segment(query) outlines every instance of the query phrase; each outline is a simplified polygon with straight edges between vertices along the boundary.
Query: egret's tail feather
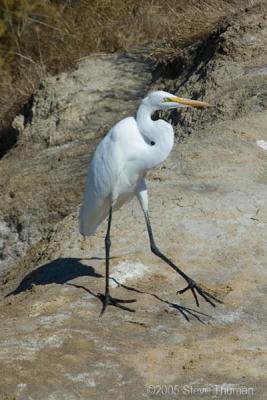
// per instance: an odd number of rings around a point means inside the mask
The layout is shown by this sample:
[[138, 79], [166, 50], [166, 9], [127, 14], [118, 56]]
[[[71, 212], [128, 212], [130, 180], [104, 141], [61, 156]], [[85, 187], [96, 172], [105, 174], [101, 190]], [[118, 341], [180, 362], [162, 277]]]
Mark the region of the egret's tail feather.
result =
[[90, 212], [83, 204], [80, 209], [79, 220], [79, 229], [81, 234], [85, 236], [89, 236], [93, 235], [96, 231], [98, 227], [105, 219], [108, 215], [108, 210], [104, 209], [99, 212], [99, 210], [94, 211], [90, 209]]

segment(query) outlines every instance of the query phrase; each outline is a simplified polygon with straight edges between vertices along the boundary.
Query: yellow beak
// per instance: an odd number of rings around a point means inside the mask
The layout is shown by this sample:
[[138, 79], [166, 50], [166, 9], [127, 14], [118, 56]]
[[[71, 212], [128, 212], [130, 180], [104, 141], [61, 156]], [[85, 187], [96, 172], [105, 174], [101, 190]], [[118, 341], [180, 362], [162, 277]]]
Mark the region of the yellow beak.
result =
[[175, 96], [171, 96], [173, 97], [168, 97], [164, 99], [167, 102], [175, 102], [179, 104], [199, 108], [207, 107], [210, 105], [206, 102], [182, 98]]

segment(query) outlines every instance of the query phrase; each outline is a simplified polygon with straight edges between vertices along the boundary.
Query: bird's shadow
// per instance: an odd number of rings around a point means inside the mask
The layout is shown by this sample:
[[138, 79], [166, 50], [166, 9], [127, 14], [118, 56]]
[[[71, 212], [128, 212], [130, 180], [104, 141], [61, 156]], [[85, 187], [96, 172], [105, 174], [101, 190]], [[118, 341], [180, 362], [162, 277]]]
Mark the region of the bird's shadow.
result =
[[5, 297], [9, 297], [11, 295], [16, 295], [22, 292], [26, 291], [30, 289], [35, 285], [45, 285], [54, 283], [59, 284], [64, 284], [74, 279], [82, 276], [86, 276], [98, 278], [103, 277], [101, 274], [97, 273], [93, 267], [82, 264], [80, 258], [59, 258], [43, 265], [42, 265], [25, 276], [16, 289], [6, 295]]

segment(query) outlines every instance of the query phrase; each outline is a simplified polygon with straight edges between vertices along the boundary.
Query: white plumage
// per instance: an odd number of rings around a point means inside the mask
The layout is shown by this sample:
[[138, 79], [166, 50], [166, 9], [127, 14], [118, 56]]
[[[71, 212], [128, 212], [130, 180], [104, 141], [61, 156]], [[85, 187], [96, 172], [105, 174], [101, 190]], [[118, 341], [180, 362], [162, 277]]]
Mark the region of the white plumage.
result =
[[172, 126], [163, 120], [153, 121], [151, 117], [156, 110], [169, 109], [179, 107], [206, 107], [207, 103], [194, 100], [184, 99], [163, 91], [156, 91], [147, 96], [142, 102], [137, 112], [136, 118], [130, 117], [124, 119], [114, 125], [98, 145], [90, 163], [86, 181], [85, 191], [79, 217], [80, 223], [80, 233], [85, 236], [92, 235], [104, 219], [109, 215], [107, 234], [105, 239], [106, 255], [106, 289], [103, 304], [102, 314], [108, 304], [118, 305], [118, 301], [109, 295], [109, 267], [110, 235], [112, 211], [118, 209], [126, 202], [130, 200], [136, 195], [139, 200], [144, 213], [150, 242], [151, 250], [158, 256], [166, 262], [187, 281], [188, 287], [184, 291], [191, 289], [198, 305], [195, 293], [196, 291], [209, 302], [214, 305], [208, 297], [215, 298], [198, 287], [195, 282], [186, 275], [165, 256], [159, 250], [155, 244], [148, 213], [148, 199], [145, 180], [145, 176], [148, 170], [156, 166], [167, 158], [173, 146], [174, 140], [174, 134]]
[[[155, 92], [145, 99], [144, 99], [138, 111], [136, 118], [132, 117], [125, 118], [113, 126], [97, 147], [90, 164], [87, 177], [84, 198], [80, 212], [80, 232], [84, 235], [90, 235], [94, 233], [101, 222], [107, 217], [111, 204], [115, 210], [119, 208], [126, 202], [132, 199], [134, 195], [139, 193], [141, 187], [145, 186], [142, 181], [147, 171], [163, 161], [168, 155], [173, 145], [173, 130], [171, 125], [162, 120], [154, 121], [151, 120], [151, 114], [159, 108], [159, 106], [150, 102], [151, 98], [157, 100], [165, 98], [172, 95], [165, 92]], [[172, 107], [177, 107], [177, 103], [173, 103]]]
[[144, 176], [146, 171], [144, 162], [140, 162], [140, 155], [144, 159], [147, 145], [140, 133], [134, 118], [126, 118], [115, 125], [107, 134], [98, 146], [91, 161], [86, 181], [86, 186], [84, 200], [80, 212], [80, 230], [83, 235], [90, 235], [94, 233], [102, 221], [108, 216], [109, 210], [111, 205], [117, 209], [134, 196], [139, 180]]

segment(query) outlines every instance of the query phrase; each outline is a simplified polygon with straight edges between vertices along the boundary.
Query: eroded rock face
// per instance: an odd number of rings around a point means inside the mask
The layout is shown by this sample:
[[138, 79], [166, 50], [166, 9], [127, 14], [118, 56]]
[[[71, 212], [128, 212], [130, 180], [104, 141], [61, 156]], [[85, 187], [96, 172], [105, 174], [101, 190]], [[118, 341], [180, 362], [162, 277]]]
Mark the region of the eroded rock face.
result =
[[[179, 136], [182, 128], [188, 134], [193, 126], [198, 131], [175, 147], [166, 163], [150, 173], [148, 179], [150, 197], [151, 219], [159, 247], [190, 276], [218, 294], [225, 303], [213, 309], [202, 298], [200, 311], [208, 315], [196, 314], [205, 324], [189, 314], [189, 324], [183, 317], [177, 306], [198, 310], [190, 293], [177, 296], [176, 291], [184, 286], [184, 282], [149, 250], [142, 213], [137, 202], [132, 202], [114, 214], [112, 230], [112, 293], [114, 297], [137, 300], [127, 305], [136, 313], [112, 307], [100, 319], [101, 302], [96, 294], [103, 293], [105, 273], [103, 240], [106, 226], [102, 224], [96, 235], [85, 240], [78, 234], [77, 211], [90, 151], [105, 129], [126, 112], [131, 114], [148, 87], [151, 75], [145, 64], [115, 56], [87, 59], [87, 63], [96, 63], [100, 82], [104, 73], [99, 65], [110, 66], [110, 81], [105, 81], [98, 100], [87, 107], [100, 106], [88, 116], [100, 118], [92, 130], [85, 128], [86, 109], [69, 111], [80, 115], [73, 121], [67, 121], [67, 114], [60, 114], [61, 123], [56, 124], [57, 106], [50, 115], [48, 105], [38, 108], [41, 103], [48, 104], [40, 93], [54, 93], [57, 80], [50, 88], [49, 78], [34, 100], [32, 120], [22, 130], [17, 148], [5, 157], [3, 165], [11, 180], [5, 183], [10, 189], [6, 196], [2, 215], [16, 215], [13, 225], [3, 218], [1, 229], [6, 241], [12, 225], [14, 241], [26, 232], [19, 224], [27, 215], [37, 216], [46, 228], [52, 226], [47, 235], [31, 233], [41, 241], [32, 243], [23, 257], [16, 261], [3, 278], [2, 293], [11, 295], [0, 302], [1, 327], [0, 334], [1, 396], [20, 399], [123, 399], [156, 398], [158, 393], [166, 398], [196, 398], [202, 390], [201, 398], [241, 398], [246, 391], [255, 399], [265, 399], [265, 359], [264, 276], [266, 268], [267, 178], [267, 151], [256, 144], [258, 140], [267, 141], [266, 88], [266, 11], [263, 5], [228, 21], [215, 37], [216, 41], [211, 56], [193, 68], [179, 91], [181, 95], [203, 97], [218, 106], [202, 113], [189, 110], [182, 112], [182, 127], [176, 128]], [[136, 99], [127, 106], [128, 90], [121, 86], [121, 96], [106, 100], [107, 86], [113, 84], [115, 68], [118, 79], [134, 74]], [[151, 86], [177, 91], [186, 72], [182, 70], [179, 76], [165, 76]], [[82, 84], [80, 93], [65, 75], [78, 106], [84, 95]], [[49, 128], [41, 132], [39, 139], [34, 140], [34, 125], [39, 126], [39, 117]], [[106, 107], [114, 107], [113, 113], [99, 114], [105, 101]], [[89, 77], [86, 84], [96, 88], [97, 75], [95, 71], [93, 82]], [[194, 50], [200, 43], [186, 50], [194, 60]], [[33, 220], [27, 230], [43, 225]], [[74, 135], [80, 125], [83, 132], [78, 138]], [[63, 126], [68, 127], [65, 140]], [[17, 158], [16, 168], [11, 164]], [[57, 133], [50, 127], [57, 126]], [[54, 104], [58, 101], [54, 94]]]
[[147, 91], [151, 79], [148, 65], [140, 54], [130, 55], [106, 55], [92, 56], [80, 62], [74, 71], [45, 79], [33, 96], [29, 103], [15, 119], [12, 126], [19, 131], [17, 146], [0, 161], [0, 200], [1, 204], [0, 217], [2, 223], [0, 231], [0, 275], [12, 261], [14, 261], [36, 242], [59, 221], [71, 212], [81, 199], [87, 167], [91, 152], [100, 138], [115, 122], [126, 116], [134, 113], [138, 104]]
[[[177, 135], [182, 138], [195, 131], [206, 127], [211, 123], [240, 118], [251, 112], [262, 112], [266, 109], [267, 89], [266, 78], [267, 74], [266, 65], [267, 51], [265, 43], [267, 39], [266, 24], [266, 11], [263, 6], [258, 14], [253, 9], [241, 14], [243, 18], [237, 18], [225, 20], [203, 39], [184, 49], [177, 57], [172, 59], [167, 69], [164, 63], [156, 73], [162, 76], [157, 80], [157, 85], [161, 84], [165, 88], [171, 92], [178, 93], [182, 96], [188, 96], [194, 98], [205, 98], [211, 105], [209, 112], [204, 112], [200, 114], [198, 110], [187, 111], [183, 110], [179, 113], [174, 112], [171, 116], [170, 120], [177, 124]], [[179, 76], [175, 73], [177, 69]]]

